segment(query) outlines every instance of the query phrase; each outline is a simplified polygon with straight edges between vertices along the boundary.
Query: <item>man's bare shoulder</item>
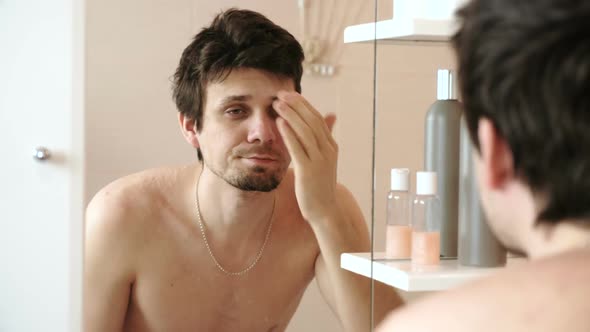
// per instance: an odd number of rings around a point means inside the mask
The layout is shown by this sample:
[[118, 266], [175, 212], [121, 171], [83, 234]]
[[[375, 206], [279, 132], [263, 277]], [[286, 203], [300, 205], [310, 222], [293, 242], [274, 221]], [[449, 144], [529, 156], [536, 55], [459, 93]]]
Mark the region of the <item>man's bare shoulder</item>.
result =
[[140, 226], [135, 224], [148, 221], [152, 219], [153, 212], [157, 210], [177, 188], [180, 182], [195, 173], [196, 165], [187, 166], [158, 168], [150, 169], [120, 178], [107, 185], [98, 192], [90, 202], [86, 210], [86, 225], [91, 228], [99, 224], [108, 227], [124, 228]]
[[590, 310], [590, 282], [590, 250], [565, 253], [549, 258], [521, 264], [514, 267], [506, 268], [491, 276], [452, 290], [435, 294], [411, 304], [391, 314], [378, 331], [382, 332], [389, 331], [496, 331], [586, 331], [590, 323], [590, 318], [587, 314]]

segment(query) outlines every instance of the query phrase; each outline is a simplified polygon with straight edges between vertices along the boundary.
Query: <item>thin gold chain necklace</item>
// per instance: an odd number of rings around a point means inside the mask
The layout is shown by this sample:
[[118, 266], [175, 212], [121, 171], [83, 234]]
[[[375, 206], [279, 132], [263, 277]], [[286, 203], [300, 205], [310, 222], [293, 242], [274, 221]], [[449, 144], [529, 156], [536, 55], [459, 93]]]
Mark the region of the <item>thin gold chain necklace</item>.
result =
[[211, 249], [205, 233], [204, 225], [201, 217], [199, 200], [198, 191], [199, 184], [202, 172], [197, 182], [196, 193], [196, 200], [197, 218], [202, 236], [202, 237], [210, 256], [217, 267], [217, 268], [225, 274], [231, 276], [242, 276], [248, 272], [257, 264], [261, 257], [265, 248], [271, 233], [274, 213], [276, 202], [276, 195], [273, 201], [273, 206], [269, 222], [269, 224], [264, 241], [257, 255], [252, 263], [248, 267], [241, 271], [236, 272], [232, 272], [227, 270], [223, 267], [221, 265], [215, 257]]

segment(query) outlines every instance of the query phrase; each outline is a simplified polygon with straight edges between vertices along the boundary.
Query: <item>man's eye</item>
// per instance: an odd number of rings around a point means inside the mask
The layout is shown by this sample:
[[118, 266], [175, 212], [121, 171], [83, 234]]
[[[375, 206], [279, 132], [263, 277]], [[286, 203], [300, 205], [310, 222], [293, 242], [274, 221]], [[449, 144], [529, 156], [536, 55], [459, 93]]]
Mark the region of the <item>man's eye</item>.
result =
[[244, 110], [240, 109], [230, 109], [226, 111], [226, 115], [227, 114], [231, 116], [237, 116], [242, 115], [246, 112]]

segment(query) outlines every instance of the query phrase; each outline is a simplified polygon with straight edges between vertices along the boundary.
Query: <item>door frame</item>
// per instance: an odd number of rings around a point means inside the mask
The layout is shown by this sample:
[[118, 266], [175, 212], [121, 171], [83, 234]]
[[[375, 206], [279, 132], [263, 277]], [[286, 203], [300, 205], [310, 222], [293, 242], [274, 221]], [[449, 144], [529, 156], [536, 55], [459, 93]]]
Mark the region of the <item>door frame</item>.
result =
[[68, 160], [70, 172], [70, 183], [71, 187], [69, 228], [69, 247], [76, 250], [71, 250], [69, 259], [70, 293], [69, 305], [70, 331], [83, 331], [83, 280], [84, 236], [85, 232], [84, 219], [85, 203], [84, 199], [86, 159], [85, 128], [85, 71], [86, 12], [86, 0], [71, 0], [72, 38], [73, 47], [72, 62], [72, 110], [71, 147]]

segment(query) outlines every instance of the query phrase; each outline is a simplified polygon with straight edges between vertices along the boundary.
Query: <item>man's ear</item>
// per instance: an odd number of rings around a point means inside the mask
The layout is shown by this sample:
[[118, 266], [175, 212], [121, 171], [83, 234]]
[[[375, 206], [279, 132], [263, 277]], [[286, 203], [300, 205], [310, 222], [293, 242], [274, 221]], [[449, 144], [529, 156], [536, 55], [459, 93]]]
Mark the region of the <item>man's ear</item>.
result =
[[200, 147], [197, 134], [196, 120], [189, 117], [180, 112], [178, 114], [179, 124], [183, 135], [188, 143], [195, 148], [199, 148]]
[[479, 141], [481, 158], [481, 174], [483, 182], [491, 189], [503, 189], [515, 176], [513, 157], [512, 151], [504, 138], [500, 136], [494, 124], [489, 119], [483, 118], [479, 120], [477, 133]]

